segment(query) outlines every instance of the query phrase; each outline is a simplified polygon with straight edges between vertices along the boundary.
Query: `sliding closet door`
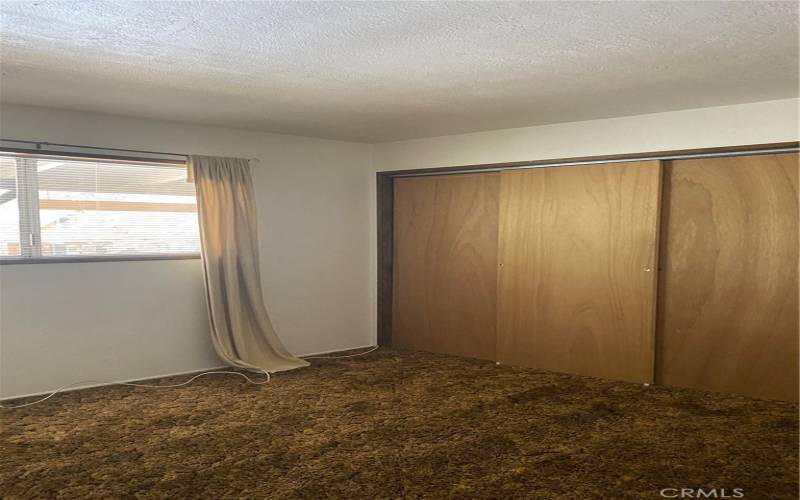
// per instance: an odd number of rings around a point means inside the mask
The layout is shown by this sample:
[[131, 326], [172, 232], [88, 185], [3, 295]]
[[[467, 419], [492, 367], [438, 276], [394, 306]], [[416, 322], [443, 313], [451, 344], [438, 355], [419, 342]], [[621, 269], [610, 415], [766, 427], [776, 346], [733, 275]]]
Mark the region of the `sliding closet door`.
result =
[[394, 179], [394, 251], [392, 344], [402, 347], [492, 360], [495, 356], [498, 202], [500, 179], [497, 173], [402, 178]]
[[499, 239], [498, 359], [502, 362], [562, 372], [647, 383], [653, 379], [655, 290], [660, 188], [660, 163], [655, 161], [508, 171], [502, 173]]
[[798, 154], [782, 154], [728, 158], [673, 161], [665, 167], [665, 228], [662, 234], [662, 274], [660, 286], [661, 309], [659, 314], [657, 376], [658, 383], [737, 393], [758, 397], [797, 401], [798, 393]]

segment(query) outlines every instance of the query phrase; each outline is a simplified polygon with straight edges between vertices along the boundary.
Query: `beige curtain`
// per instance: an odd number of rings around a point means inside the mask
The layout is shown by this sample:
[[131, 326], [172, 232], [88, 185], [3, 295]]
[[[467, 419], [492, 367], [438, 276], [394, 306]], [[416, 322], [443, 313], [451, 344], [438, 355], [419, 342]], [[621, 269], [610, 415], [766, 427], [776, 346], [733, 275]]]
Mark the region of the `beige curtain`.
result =
[[191, 156], [188, 167], [189, 178], [194, 180], [196, 186], [205, 287], [213, 342], [216, 351], [224, 360], [234, 366], [276, 372], [307, 366], [307, 362], [291, 355], [284, 347], [273, 328], [263, 301], [259, 270], [257, 241], [256, 207], [248, 159]]

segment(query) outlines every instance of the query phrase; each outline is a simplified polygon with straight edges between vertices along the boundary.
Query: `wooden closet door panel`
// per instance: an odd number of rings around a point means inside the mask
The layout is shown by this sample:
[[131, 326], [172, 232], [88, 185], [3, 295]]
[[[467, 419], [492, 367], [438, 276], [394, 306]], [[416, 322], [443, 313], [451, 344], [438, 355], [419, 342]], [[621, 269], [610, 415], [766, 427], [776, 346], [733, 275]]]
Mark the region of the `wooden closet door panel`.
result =
[[653, 379], [655, 291], [661, 168], [658, 161], [507, 171], [502, 173], [501, 189], [498, 303], [498, 359], [503, 362], [562, 372], [647, 383]]
[[798, 154], [757, 156], [675, 161], [666, 166], [665, 228], [662, 234], [662, 267], [658, 337], [657, 381], [665, 384], [737, 393], [758, 397], [796, 401], [798, 397]]
[[500, 179], [497, 173], [400, 178], [395, 180], [394, 269], [393, 344], [402, 347], [491, 360], [495, 359], [498, 201]]

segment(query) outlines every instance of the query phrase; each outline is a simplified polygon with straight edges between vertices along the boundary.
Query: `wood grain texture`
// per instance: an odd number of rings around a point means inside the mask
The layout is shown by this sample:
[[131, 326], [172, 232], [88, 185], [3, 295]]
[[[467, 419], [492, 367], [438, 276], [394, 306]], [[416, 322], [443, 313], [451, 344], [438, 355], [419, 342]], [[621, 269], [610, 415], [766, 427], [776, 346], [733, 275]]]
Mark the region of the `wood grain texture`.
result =
[[798, 401], [798, 154], [783, 154], [715, 159], [675, 161], [666, 166], [665, 227], [662, 236], [662, 275], [660, 279], [658, 337], [657, 381], [664, 384], [729, 392], [770, 399]]
[[500, 179], [497, 173], [394, 179], [394, 293], [392, 342], [394, 346], [492, 360], [495, 356], [498, 200]]
[[660, 188], [660, 165], [658, 161], [522, 170], [502, 172], [500, 214], [497, 355], [501, 362], [549, 370], [638, 382], [653, 382], [655, 287]]

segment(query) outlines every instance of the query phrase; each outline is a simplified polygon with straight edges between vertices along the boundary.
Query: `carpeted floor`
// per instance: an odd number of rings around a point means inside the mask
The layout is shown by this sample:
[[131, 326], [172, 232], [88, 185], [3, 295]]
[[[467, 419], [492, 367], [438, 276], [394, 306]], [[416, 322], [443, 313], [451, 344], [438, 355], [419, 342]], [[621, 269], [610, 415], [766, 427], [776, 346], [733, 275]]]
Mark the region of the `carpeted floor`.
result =
[[707, 488], [743, 489], [746, 499], [798, 498], [798, 410], [796, 405], [526, 370], [446, 356], [383, 349], [361, 358], [316, 362], [313, 367], [279, 375], [268, 386], [248, 386], [235, 376], [211, 376], [183, 388], [159, 390], [110, 387], [66, 393], [34, 407], [0, 413], [0, 497], [8, 499], [57, 498], [310, 498], [470, 498], [509, 499], [660, 498], [660, 488]]

